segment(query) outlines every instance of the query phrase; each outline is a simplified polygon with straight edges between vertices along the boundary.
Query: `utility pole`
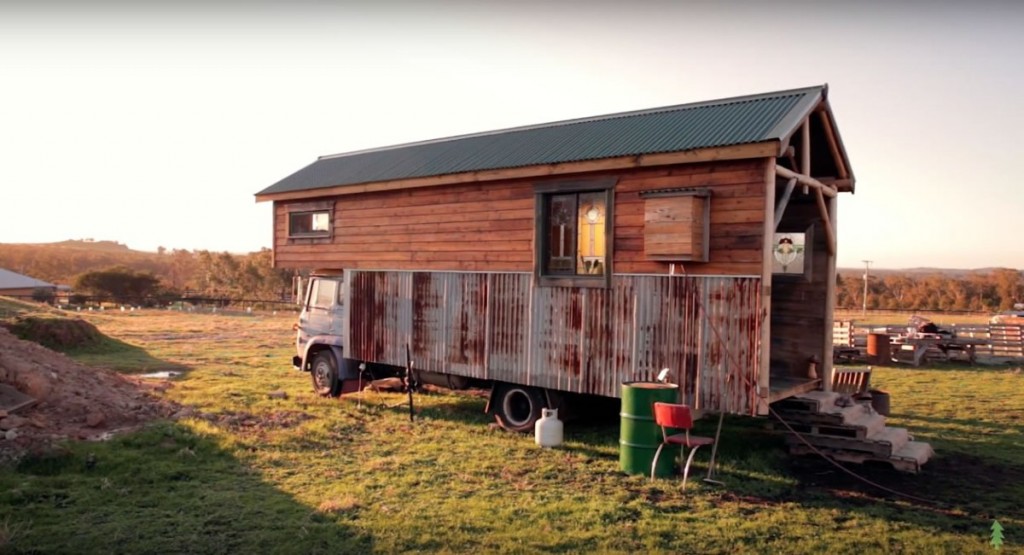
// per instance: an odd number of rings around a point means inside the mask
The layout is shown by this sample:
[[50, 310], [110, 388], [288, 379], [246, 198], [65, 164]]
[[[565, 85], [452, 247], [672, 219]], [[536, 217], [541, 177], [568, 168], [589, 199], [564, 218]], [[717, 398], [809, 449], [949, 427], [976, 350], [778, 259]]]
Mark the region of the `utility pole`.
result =
[[874, 261], [866, 260], [862, 260], [865, 264], [864, 283], [863, 303], [862, 308], [862, 316], [866, 317], [868, 294], [868, 288], [869, 272], [870, 264]]

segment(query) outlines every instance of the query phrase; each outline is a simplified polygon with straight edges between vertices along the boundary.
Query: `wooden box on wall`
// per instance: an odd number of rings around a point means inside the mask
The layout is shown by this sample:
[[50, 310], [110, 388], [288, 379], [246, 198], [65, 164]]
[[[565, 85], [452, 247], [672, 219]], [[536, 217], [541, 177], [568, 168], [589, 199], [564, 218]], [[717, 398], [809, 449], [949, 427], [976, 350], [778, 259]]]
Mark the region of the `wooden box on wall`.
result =
[[684, 191], [654, 191], [642, 194], [644, 201], [644, 247], [645, 255], [648, 259], [666, 261], [690, 261], [707, 262], [709, 253], [710, 192], [704, 189]]

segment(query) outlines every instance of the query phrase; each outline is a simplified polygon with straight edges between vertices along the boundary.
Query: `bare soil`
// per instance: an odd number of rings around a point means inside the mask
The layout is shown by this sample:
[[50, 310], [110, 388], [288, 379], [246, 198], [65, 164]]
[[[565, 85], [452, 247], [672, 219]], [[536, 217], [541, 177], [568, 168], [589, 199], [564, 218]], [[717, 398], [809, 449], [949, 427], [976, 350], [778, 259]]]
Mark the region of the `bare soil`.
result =
[[80, 319], [76, 319], [30, 316], [19, 316], [11, 321], [0, 323], [4, 327], [19, 338], [29, 340], [50, 348], [61, 350], [96, 346], [103, 342], [104, 336], [93, 324]]
[[101, 440], [116, 432], [138, 428], [142, 424], [153, 419], [171, 416], [180, 408], [158, 397], [155, 390], [161, 386], [107, 370], [88, 367], [36, 343], [19, 339], [0, 326], [0, 384], [6, 384], [38, 400], [35, 405], [20, 409], [10, 414], [0, 409], [0, 461], [17, 459], [26, 452], [43, 447], [62, 439]]

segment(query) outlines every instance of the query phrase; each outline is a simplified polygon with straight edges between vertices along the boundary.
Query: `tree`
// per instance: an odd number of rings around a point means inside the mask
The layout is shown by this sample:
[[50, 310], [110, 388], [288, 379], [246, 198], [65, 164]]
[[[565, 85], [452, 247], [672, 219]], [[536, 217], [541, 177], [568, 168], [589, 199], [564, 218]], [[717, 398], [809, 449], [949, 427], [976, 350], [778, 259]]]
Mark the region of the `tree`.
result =
[[117, 302], [139, 302], [156, 292], [160, 281], [150, 273], [136, 272], [124, 267], [115, 267], [110, 269], [85, 273], [77, 277], [75, 285], [76, 289], [84, 290], [102, 298], [109, 298]]
[[1001, 268], [994, 271], [992, 277], [999, 295], [1000, 300], [998, 308], [1001, 310], [1005, 310], [1013, 308], [1014, 303], [1019, 300], [1024, 300], [1024, 281], [1020, 271], [1009, 269]]
[[31, 297], [34, 301], [42, 303], [52, 304], [55, 297], [53, 289], [45, 287], [40, 287], [33, 290]]

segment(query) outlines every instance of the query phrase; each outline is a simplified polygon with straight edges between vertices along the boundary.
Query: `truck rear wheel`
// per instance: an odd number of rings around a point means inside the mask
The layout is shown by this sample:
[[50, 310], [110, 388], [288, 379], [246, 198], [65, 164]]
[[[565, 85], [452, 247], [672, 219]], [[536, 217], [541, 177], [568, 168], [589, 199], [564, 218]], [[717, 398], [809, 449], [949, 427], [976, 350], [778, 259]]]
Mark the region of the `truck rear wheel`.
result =
[[542, 410], [546, 405], [543, 393], [539, 390], [531, 387], [507, 384], [500, 386], [495, 392], [494, 401], [496, 402], [494, 412], [496, 420], [501, 427], [507, 430], [519, 432], [532, 432], [536, 422], [541, 416]]
[[323, 396], [337, 397], [340, 393], [341, 387], [338, 371], [337, 364], [332, 352], [328, 350], [322, 350], [314, 355], [310, 372], [314, 390], [318, 395]]

